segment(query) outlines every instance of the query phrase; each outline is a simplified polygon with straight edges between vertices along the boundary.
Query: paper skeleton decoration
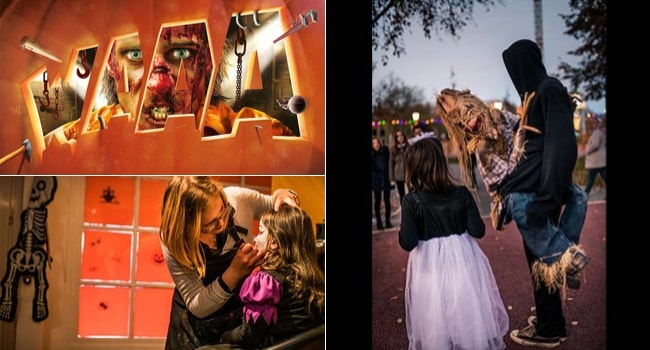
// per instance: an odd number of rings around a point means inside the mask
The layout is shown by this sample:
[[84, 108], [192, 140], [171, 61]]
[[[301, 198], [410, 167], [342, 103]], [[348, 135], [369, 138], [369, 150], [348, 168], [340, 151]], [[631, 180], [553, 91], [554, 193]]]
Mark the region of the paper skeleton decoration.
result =
[[46, 265], [50, 260], [48, 251], [47, 214], [47, 205], [53, 200], [57, 185], [56, 177], [50, 177], [35, 177], [27, 208], [21, 212], [21, 227], [16, 244], [9, 251], [7, 257], [7, 270], [1, 282], [2, 294], [0, 300], [0, 320], [10, 322], [14, 321], [17, 307], [19, 278], [22, 276], [25, 284], [30, 284], [34, 278], [34, 292], [32, 318], [36, 323], [45, 320], [49, 314], [46, 296], [46, 292], [49, 286], [46, 276]]

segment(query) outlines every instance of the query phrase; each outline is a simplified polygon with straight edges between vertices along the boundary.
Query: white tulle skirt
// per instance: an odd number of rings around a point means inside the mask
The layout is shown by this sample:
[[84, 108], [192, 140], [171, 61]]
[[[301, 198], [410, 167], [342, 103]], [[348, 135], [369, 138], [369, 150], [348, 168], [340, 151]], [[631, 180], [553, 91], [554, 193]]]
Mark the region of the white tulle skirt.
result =
[[409, 349], [428, 350], [482, 350], [505, 349], [504, 337], [509, 329], [509, 319], [488, 259], [474, 238], [465, 233], [420, 242], [409, 254], [408, 260], [405, 292], [406, 324], [409, 343]]

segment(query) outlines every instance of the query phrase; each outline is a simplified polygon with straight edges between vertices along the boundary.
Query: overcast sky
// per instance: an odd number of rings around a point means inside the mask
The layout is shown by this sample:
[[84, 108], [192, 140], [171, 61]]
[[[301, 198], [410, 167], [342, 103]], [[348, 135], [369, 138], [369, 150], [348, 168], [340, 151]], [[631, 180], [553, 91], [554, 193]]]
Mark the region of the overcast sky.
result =
[[[460, 31], [460, 39], [454, 39], [447, 35], [430, 39], [425, 38], [420, 27], [412, 24], [411, 31], [404, 39], [406, 54], [398, 59], [391, 55], [387, 66], [382, 66], [379, 52], [373, 52], [373, 60], [376, 64], [373, 74], [373, 87], [379, 81], [388, 77], [391, 72], [398, 77], [408, 86], [420, 87], [424, 92], [426, 98], [433, 98], [442, 88], [451, 87], [453, 81], [457, 89], [468, 88], [479, 97], [485, 100], [508, 98], [510, 102], [517, 104], [519, 100], [515, 89], [510, 80], [502, 60], [501, 52], [517, 39], [535, 39], [534, 0], [503, 0], [503, 4], [498, 3], [487, 11], [480, 4], [474, 7], [474, 20]], [[559, 14], [570, 14], [569, 0], [542, 0], [543, 52], [544, 62], [549, 74], [559, 73], [557, 68], [562, 59], [576, 66], [580, 59], [567, 52], [577, 49], [582, 43], [565, 33], [566, 27]], [[605, 113], [605, 99], [597, 101], [587, 101], [587, 108], [597, 113]], [[570, 88], [568, 81], [562, 81]], [[451, 79], [452, 69], [455, 75]]]

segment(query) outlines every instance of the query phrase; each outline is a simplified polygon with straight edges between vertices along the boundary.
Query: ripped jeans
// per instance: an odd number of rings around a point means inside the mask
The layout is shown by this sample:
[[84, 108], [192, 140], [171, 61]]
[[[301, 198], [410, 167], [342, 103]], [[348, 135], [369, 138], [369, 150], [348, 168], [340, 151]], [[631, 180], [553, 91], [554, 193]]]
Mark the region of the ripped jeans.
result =
[[535, 193], [516, 192], [505, 195], [503, 205], [507, 215], [506, 222], [514, 220], [526, 245], [534, 255], [538, 257], [543, 263], [549, 264], [557, 261], [568, 248], [579, 243], [580, 235], [585, 221], [588, 202], [588, 195], [577, 185], [572, 183], [570, 187], [570, 197], [563, 210], [558, 225], [551, 219], [546, 219], [546, 226], [534, 227], [529, 227], [527, 223], [526, 206], [534, 199]]

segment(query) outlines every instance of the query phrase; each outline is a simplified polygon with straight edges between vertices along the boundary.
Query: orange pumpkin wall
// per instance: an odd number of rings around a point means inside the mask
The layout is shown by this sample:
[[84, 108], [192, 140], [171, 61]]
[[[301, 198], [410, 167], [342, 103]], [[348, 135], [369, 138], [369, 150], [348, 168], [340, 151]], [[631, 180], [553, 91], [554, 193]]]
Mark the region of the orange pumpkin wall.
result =
[[[3, 160], [0, 165], [0, 174], [165, 174], [198, 173], [249, 175], [261, 174], [276, 175], [294, 174], [323, 175], [325, 155], [325, 58], [324, 51], [325, 22], [324, 0], [257, 0], [253, 1], [231, 0], [197, 0], [189, 2], [178, 0], [101, 0], [85, 1], [63, 0], [9, 0], [3, 2], [0, 15], [0, 45], [3, 59], [0, 68], [0, 104], [4, 108], [0, 116], [0, 156]], [[152, 52], [161, 27], [166, 24], [205, 20], [212, 40], [212, 54], [215, 61], [224, 44], [215, 38], [223, 38], [233, 14], [250, 14], [260, 10], [279, 10], [283, 30], [287, 31], [299, 16], [313, 9], [318, 15], [317, 20], [283, 39], [294, 96], [299, 94], [308, 102], [305, 110], [297, 115], [300, 137], [272, 136], [270, 120], [244, 119], [236, 120], [232, 134], [203, 138], [192, 115], [170, 119], [163, 130], [142, 134], [135, 131], [135, 122], [126, 116], [113, 118], [106, 129], [82, 133], [75, 139], [68, 141], [61, 131], [45, 137], [38, 106], [29, 84], [38, 79], [47, 71], [50, 88], [72, 80], [76, 70], [75, 62], [79, 51], [91, 47], [97, 47], [96, 58], [108, 57], [112, 42], [117, 37], [132, 33], [139, 33], [143, 53]], [[20, 43], [26, 36], [40, 43], [62, 61], [58, 62], [21, 48]], [[88, 83], [88, 93], [98, 92], [104, 67], [97, 63], [92, 68]], [[91, 108], [90, 103], [85, 103], [81, 112], [82, 125], [86, 125]], [[22, 145], [27, 139], [31, 148], [30, 157]]]

